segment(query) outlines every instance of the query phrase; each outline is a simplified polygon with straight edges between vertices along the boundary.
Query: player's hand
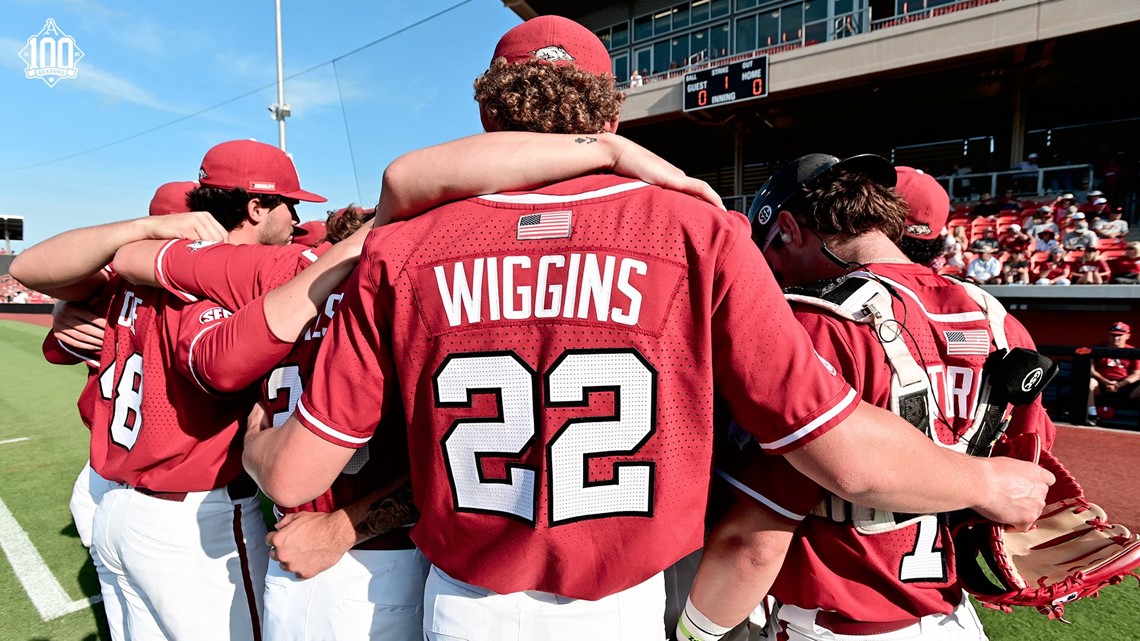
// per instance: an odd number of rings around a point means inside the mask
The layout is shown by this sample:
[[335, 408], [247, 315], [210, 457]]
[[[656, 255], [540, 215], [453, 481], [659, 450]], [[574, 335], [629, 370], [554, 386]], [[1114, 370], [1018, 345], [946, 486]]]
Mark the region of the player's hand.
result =
[[299, 579], [308, 579], [336, 564], [355, 543], [356, 534], [351, 521], [343, 509], [331, 513], [303, 512], [287, 514], [276, 524], [276, 531], [266, 535], [266, 542], [270, 547], [270, 558], [278, 561], [283, 570], [294, 573]]
[[985, 490], [990, 498], [983, 504], [974, 507], [975, 511], [994, 522], [1010, 525], [1015, 529], [1026, 530], [1037, 520], [1043, 510], [1048, 489], [1056, 480], [1053, 474], [1035, 463], [1004, 457], [996, 457], [977, 460], [984, 466], [981, 478], [988, 486]]
[[138, 220], [143, 226], [146, 234], [146, 238], [159, 240], [170, 239], [184, 239], [205, 240], [221, 242], [227, 240], [228, 234], [224, 227], [208, 212], [190, 212], [163, 216], [152, 216]]
[[56, 304], [53, 313], [52, 334], [60, 343], [74, 350], [99, 352], [102, 346], [106, 322], [104, 318], [81, 306], [61, 301]]
[[706, 201], [725, 210], [721, 197], [704, 181], [689, 177], [681, 170], [650, 151], [626, 139], [615, 136], [614, 141], [618, 143], [618, 149], [613, 162], [612, 170], [615, 174], [638, 179], [668, 189], [685, 193]]
[[1110, 392], [1114, 392], [1119, 389], [1119, 385], [1117, 381], [1110, 381], [1105, 384], [1106, 391]]
[[247, 425], [244, 440], [247, 441], [255, 437], [262, 432], [272, 428], [272, 424], [270, 415], [266, 413], [264, 409], [260, 403], [255, 403], [247, 418]]

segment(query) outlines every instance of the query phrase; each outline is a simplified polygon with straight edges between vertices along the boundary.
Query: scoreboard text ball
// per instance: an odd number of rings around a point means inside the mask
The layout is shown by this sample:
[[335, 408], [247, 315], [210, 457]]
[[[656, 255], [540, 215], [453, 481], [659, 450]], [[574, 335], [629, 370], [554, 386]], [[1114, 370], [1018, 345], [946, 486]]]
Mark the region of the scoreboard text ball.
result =
[[759, 56], [751, 59], [713, 67], [686, 74], [684, 78], [684, 92], [683, 111], [697, 110], [768, 96], [768, 56]]

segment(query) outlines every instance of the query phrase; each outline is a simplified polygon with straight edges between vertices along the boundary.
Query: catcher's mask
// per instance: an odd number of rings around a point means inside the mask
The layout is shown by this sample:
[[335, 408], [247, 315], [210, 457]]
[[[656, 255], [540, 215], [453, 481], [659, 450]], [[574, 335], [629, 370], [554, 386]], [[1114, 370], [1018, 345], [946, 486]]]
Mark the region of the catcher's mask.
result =
[[858, 155], [842, 160], [837, 157], [825, 154], [808, 154], [788, 163], [771, 176], [755, 195], [747, 215], [753, 226], [753, 238], [761, 250], [765, 250], [779, 233], [777, 218], [780, 211], [794, 206], [796, 200], [832, 171], [840, 169], [862, 173], [877, 183], [887, 187], [895, 187], [897, 175], [893, 166], [884, 158], [871, 154]]

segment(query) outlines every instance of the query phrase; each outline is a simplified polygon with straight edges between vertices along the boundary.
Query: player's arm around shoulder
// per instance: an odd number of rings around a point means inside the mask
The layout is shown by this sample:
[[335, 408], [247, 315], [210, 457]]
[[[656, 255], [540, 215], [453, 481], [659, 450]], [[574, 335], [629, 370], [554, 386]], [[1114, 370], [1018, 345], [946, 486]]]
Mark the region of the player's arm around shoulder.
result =
[[896, 415], [861, 402], [857, 409], [831, 430], [785, 455], [795, 467], [832, 492], [853, 503], [900, 512], [926, 514], [970, 508], [997, 522], [1025, 528], [1034, 522], [1044, 506], [1046, 492], [1055, 479], [1052, 474], [1034, 464], [1002, 457], [984, 459], [966, 456], [939, 446]]

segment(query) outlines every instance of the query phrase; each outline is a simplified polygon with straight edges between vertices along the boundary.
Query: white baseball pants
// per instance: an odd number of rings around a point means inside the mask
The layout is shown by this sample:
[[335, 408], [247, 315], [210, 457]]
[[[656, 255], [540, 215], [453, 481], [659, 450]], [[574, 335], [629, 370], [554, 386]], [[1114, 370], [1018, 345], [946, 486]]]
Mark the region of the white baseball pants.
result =
[[584, 639], [601, 639], [627, 641], [661, 641], [666, 638], [664, 626], [665, 593], [663, 574], [659, 573], [641, 584], [595, 601], [568, 598], [544, 592], [532, 591], [500, 594], [454, 579], [434, 565], [429, 573], [425, 590], [424, 638], [433, 641], [580, 641]]
[[337, 640], [416, 641], [422, 639], [424, 584], [430, 564], [417, 549], [406, 550], [351, 550], [334, 566], [309, 579], [298, 579], [293, 573], [282, 570], [278, 562], [271, 560], [265, 581], [263, 641], [314, 641]]
[[122, 486], [106, 493], [96, 508], [92, 545], [122, 595], [126, 638], [138, 641], [155, 639], [188, 640], [242, 640], [258, 638], [260, 631], [261, 602], [269, 553], [264, 541], [267, 532], [257, 496], [232, 501], [225, 488], [188, 494], [183, 502], [159, 499]]

